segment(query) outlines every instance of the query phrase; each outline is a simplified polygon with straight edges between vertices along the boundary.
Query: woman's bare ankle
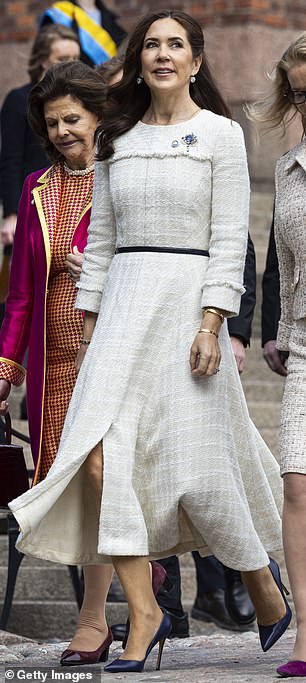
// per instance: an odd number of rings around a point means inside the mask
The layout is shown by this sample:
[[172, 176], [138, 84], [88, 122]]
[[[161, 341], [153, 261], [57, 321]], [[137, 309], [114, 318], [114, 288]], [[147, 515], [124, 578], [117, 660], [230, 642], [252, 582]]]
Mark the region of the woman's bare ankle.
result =
[[253, 603], [256, 613], [258, 623], [263, 626], [273, 624], [280, 620], [286, 614], [286, 608], [284, 600], [278, 587], [268, 567], [252, 572], [243, 572], [242, 577], [248, 591], [250, 598]]

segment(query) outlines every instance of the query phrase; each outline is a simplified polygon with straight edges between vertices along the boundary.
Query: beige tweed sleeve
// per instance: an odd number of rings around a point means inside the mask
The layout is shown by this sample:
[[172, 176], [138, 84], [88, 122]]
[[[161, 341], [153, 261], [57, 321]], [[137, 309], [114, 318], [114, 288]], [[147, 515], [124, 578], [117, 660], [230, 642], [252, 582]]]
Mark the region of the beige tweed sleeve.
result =
[[250, 191], [248, 170], [246, 153], [242, 128], [235, 122], [224, 119], [216, 138], [212, 163], [212, 194], [211, 217], [211, 234], [209, 247], [210, 257], [202, 292], [202, 306], [213, 306], [221, 308], [227, 311], [229, 316], [234, 316], [239, 314], [241, 296], [244, 292], [243, 281], [243, 276], [247, 243]]
[[[281, 316], [279, 321], [276, 345], [279, 350], [289, 351], [289, 341], [293, 320], [294, 286], [293, 288], [295, 259], [293, 254], [284, 240], [280, 229], [279, 228], [277, 220], [275, 220], [275, 239], [278, 258], [280, 281]], [[282, 158], [277, 164], [275, 177], [276, 185], [276, 204], [277, 202], [278, 194], [281, 190], [281, 181], [283, 170]]]
[[81, 276], [77, 286], [79, 290], [76, 301], [76, 308], [87, 311], [98, 313], [100, 308], [101, 301], [105, 279], [111, 262], [115, 252], [116, 239], [115, 220], [109, 185], [109, 165], [105, 162], [96, 162], [93, 195], [91, 218], [88, 234], [88, 241], [84, 253], [84, 259]]

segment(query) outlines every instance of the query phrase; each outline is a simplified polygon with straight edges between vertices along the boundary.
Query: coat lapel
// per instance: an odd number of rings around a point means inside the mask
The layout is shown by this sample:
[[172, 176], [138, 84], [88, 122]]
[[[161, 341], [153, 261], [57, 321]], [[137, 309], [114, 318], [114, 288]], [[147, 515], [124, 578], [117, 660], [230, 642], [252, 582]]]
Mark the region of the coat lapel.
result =
[[62, 170], [60, 165], [56, 164], [40, 176], [37, 181], [37, 185], [32, 192], [42, 230], [46, 252], [47, 266], [48, 274], [50, 269], [54, 231], [58, 221], [60, 208], [62, 180]]

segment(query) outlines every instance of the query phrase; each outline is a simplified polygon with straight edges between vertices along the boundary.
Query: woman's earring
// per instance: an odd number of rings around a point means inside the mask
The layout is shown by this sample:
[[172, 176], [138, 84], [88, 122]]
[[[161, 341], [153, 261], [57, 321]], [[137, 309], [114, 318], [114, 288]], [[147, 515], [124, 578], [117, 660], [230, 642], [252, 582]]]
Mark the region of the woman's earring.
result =
[[197, 78], [193, 75], [191, 75], [190, 80], [190, 81], [192, 84], [195, 83], [196, 79]]
[[143, 82], [143, 77], [139, 76], [138, 78], [137, 76], [137, 85], [141, 85]]

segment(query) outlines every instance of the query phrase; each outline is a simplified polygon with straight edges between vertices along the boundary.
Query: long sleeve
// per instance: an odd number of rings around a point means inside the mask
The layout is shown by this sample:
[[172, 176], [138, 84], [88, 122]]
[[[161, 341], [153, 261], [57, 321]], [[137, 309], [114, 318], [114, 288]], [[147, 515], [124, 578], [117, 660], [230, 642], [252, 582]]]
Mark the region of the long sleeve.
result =
[[248, 234], [248, 242], [244, 273], [244, 281], [245, 291], [241, 298], [241, 302], [239, 315], [228, 319], [228, 327], [230, 336], [235, 336], [241, 339], [244, 345], [246, 346], [250, 345], [250, 342], [252, 330], [252, 323], [256, 301], [256, 259], [254, 247], [251, 237]]
[[88, 241], [84, 253], [84, 259], [80, 281], [77, 285], [79, 290], [76, 301], [76, 308], [97, 313], [99, 311], [106, 275], [115, 252], [116, 240], [115, 218], [110, 194], [109, 181], [109, 165], [105, 162], [96, 162], [91, 217], [88, 233]]
[[293, 320], [294, 297], [295, 283], [295, 258], [294, 254], [284, 239], [278, 215], [280, 204], [283, 198], [281, 195], [284, 190], [283, 184], [284, 180], [282, 170], [284, 157], [277, 162], [275, 174], [276, 199], [275, 206], [275, 239], [279, 270], [280, 290], [281, 314], [278, 329], [276, 345], [279, 350], [289, 351], [289, 339], [291, 332]]
[[31, 198], [30, 177], [25, 183], [22, 193], [18, 215], [11, 270], [8, 296], [6, 300], [5, 315], [0, 334], [0, 377], [7, 379], [13, 383], [18, 385], [22, 383], [25, 373], [22, 363], [28, 344], [32, 319], [34, 290], [34, 280], [33, 265], [30, 251], [31, 247], [31, 242], [29, 234], [29, 214]]
[[295, 261], [294, 256], [285, 242], [281, 234], [276, 230], [275, 237], [279, 268], [280, 282], [281, 315], [278, 327], [277, 340], [276, 346], [280, 350], [289, 351], [289, 339], [292, 327], [293, 319], [294, 285], [294, 271]]
[[242, 130], [238, 124], [228, 120], [227, 125], [222, 127], [217, 133], [212, 162], [212, 193], [211, 234], [209, 247], [210, 257], [204, 285], [202, 291], [202, 306], [213, 306], [226, 310], [230, 317], [239, 313], [241, 295], [244, 290], [242, 283], [246, 252], [249, 208], [249, 180], [245, 147]]

